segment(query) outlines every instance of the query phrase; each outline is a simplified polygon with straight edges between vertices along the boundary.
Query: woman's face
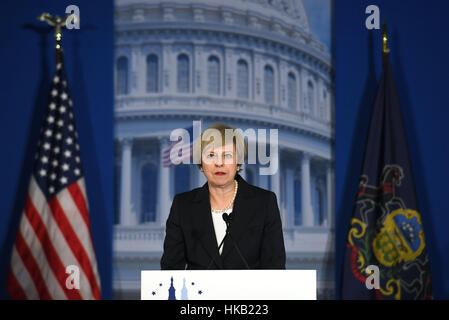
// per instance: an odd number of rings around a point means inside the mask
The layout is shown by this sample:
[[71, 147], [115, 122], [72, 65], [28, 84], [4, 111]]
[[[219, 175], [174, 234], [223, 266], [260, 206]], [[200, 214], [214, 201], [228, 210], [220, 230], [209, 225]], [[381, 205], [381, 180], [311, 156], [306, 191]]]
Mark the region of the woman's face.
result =
[[223, 146], [219, 147], [211, 146], [206, 147], [202, 155], [202, 169], [209, 183], [211, 183], [215, 186], [224, 186], [234, 182], [233, 181], [237, 170], [237, 157], [235, 145], [233, 144]]

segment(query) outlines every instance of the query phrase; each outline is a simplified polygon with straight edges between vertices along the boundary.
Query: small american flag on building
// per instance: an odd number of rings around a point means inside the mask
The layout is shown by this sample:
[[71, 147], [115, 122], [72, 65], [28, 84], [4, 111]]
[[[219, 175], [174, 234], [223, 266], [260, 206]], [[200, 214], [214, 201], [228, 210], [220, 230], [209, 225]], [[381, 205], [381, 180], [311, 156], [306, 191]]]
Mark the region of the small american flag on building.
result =
[[[191, 127], [185, 129], [189, 133], [190, 137], [190, 141], [180, 144], [181, 137], [179, 137], [178, 141], [171, 141], [168, 147], [162, 150], [162, 161], [163, 167], [172, 167], [176, 165], [170, 158], [170, 155], [173, 151], [173, 158], [182, 163], [185, 159], [189, 159], [192, 157], [193, 149], [193, 143], [192, 139], [193, 135], [193, 126], [189, 126]], [[176, 156], [176, 151], [178, 153]], [[174, 148], [176, 145], [176, 149]]]
[[[85, 183], [82, 170], [77, 133], [76, 132], [72, 106], [61, 52], [59, 51], [55, 74], [52, 81], [48, 106], [42, 127], [33, 169], [19, 227], [13, 248], [7, 282], [8, 291], [12, 299], [101, 299], [100, 281], [95, 253], [92, 240]], [[80, 273], [65, 273], [73, 267]]]

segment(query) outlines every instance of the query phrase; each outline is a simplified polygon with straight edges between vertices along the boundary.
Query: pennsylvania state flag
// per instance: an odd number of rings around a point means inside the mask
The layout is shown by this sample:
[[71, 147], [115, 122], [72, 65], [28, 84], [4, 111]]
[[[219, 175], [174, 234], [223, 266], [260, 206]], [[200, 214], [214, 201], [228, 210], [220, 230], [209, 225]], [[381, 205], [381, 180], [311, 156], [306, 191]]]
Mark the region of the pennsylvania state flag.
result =
[[382, 77], [378, 89], [372, 114], [359, 184], [346, 244], [342, 278], [342, 299], [432, 299], [432, 289], [429, 260], [421, 217], [417, 203], [413, 178], [409, 160], [406, 138], [402, 120], [397, 91], [388, 55], [384, 52]]

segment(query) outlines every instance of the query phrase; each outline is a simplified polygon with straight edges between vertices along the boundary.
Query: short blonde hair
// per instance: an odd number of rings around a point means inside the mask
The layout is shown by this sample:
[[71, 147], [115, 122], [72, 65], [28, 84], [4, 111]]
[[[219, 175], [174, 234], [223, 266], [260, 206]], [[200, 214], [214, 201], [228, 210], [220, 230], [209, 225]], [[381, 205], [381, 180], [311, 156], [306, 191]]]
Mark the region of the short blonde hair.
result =
[[[201, 133], [194, 142], [193, 149], [193, 159], [200, 169], [202, 166], [202, 155], [204, 150], [210, 145], [217, 147], [223, 146], [230, 141], [226, 139], [232, 137], [232, 143], [236, 149], [237, 157], [237, 164], [240, 165], [244, 163], [244, 160], [247, 154], [247, 144], [243, 137], [241, 133], [242, 129], [236, 129], [232, 127], [222, 123], [215, 123]], [[218, 133], [220, 137], [221, 135], [221, 140], [215, 142], [215, 138]]]

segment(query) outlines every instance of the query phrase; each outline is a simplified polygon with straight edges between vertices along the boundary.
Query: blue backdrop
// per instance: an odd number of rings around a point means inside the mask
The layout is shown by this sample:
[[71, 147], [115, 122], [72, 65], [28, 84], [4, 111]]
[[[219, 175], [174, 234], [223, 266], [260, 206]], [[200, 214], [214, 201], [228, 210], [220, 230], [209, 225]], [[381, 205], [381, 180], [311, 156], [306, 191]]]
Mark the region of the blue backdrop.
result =
[[40, 1], [26, 0], [0, 1], [0, 37], [2, 49], [0, 53], [1, 76], [0, 81], [0, 134], [2, 178], [0, 182], [0, 298], [7, 298], [5, 283], [12, 245], [23, 206], [33, 162], [33, 158], [44, 110], [46, 106], [49, 84], [55, 68], [54, 36], [52, 31], [43, 23], [36, 20], [37, 16], [43, 12], [64, 16], [67, 5], [75, 4], [80, 8], [81, 30], [65, 30], [63, 38], [65, 61], [73, 103], [76, 123], [80, 139], [81, 154], [86, 181], [93, 237], [102, 285], [102, 294], [104, 298], [112, 298], [112, 271], [113, 153], [113, 1], [79, 1], [49, 0]]
[[397, 83], [416, 186], [419, 206], [423, 221], [430, 258], [435, 298], [449, 299], [449, 234], [447, 230], [449, 223], [448, 183], [449, 179], [449, 145], [447, 140], [449, 136], [448, 80], [449, 70], [449, 42], [447, 41], [449, 1], [445, 0], [419, 1], [381, 0], [335, 0], [334, 46], [336, 98], [336, 145], [335, 150], [336, 170], [337, 258], [337, 288], [339, 288], [341, 267], [345, 242], [357, 188], [369, 119], [381, 70], [381, 30], [368, 31], [365, 27], [365, 8], [369, 5], [377, 5], [380, 9], [381, 18], [386, 18], [390, 37], [389, 45], [391, 49], [390, 58]]

